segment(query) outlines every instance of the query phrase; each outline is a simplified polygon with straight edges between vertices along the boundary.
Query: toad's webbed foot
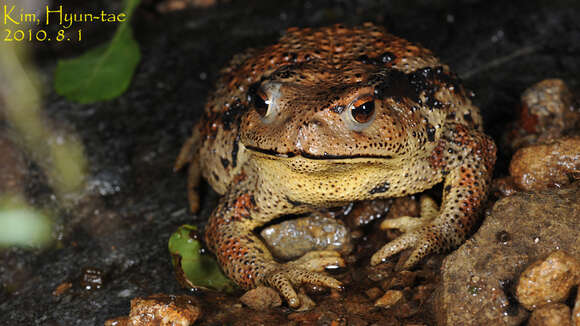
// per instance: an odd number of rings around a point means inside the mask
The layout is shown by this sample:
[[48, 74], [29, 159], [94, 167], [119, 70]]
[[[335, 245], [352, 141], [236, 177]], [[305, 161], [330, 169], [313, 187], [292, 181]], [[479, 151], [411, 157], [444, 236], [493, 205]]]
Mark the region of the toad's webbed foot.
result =
[[288, 303], [290, 307], [295, 308], [300, 307], [301, 303], [297, 294], [295, 288], [303, 284], [317, 285], [340, 290], [342, 289], [342, 283], [331, 277], [318, 272], [311, 271], [306, 269], [295, 266], [295, 264], [286, 265], [278, 264], [272, 264], [265, 276], [263, 282], [264, 284], [277, 290]]
[[436, 202], [428, 196], [424, 195], [420, 199], [420, 217], [404, 216], [396, 218], [386, 219], [381, 223], [380, 228], [384, 230], [393, 229], [399, 229], [404, 233], [408, 233], [421, 227], [427, 225], [436, 218], [439, 212], [439, 208]]
[[383, 262], [388, 258], [406, 249], [413, 248], [413, 250], [408, 258], [402, 264], [397, 266], [396, 270], [407, 269], [412, 267], [429, 254], [441, 252], [443, 249], [447, 249], [448, 240], [446, 238], [445, 229], [442, 225], [431, 224], [401, 235], [396, 239], [386, 244], [371, 257], [371, 265], [374, 266]]
[[303, 284], [309, 284], [337, 289], [341, 289], [341, 283], [335, 279], [320, 272], [330, 266], [344, 266], [344, 262], [339, 253], [332, 250], [325, 250], [309, 252], [297, 260], [283, 264], [276, 262], [262, 240], [255, 235], [253, 230], [263, 223], [258, 219], [265, 209], [258, 207], [253, 193], [242, 190], [256, 187], [250, 187], [251, 179], [242, 179], [240, 190], [234, 190], [222, 197], [207, 226], [205, 235], [208, 246], [216, 255], [223, 271], [241, 287], [248, 290], [261, 285], [268, 286], [278, 291], [293, 309], [300, 307], [301, 303], [296, 291], [297, 287]]
[[405, 232], [402, 236], [388, 243], [372, 256], [371, 264], [376, 265], [384, 261], [389, 257], [407, 249], [412, 249], [410, 256], [397, 269], [407, 269], [412, 267], [427, 255], [452, 249], [460, 245], [473, 230], [479, 218], [479, 212], [483, 202], [485, 200], [495, 158], [495, 145], [490, 138], [476, 131], [469, 131], [463, 126], [458, 125], [454, 127], [450, 125], [446, 137], [434, 151], [430, 159], [432, 166], [440, 170], [445, 177], [441, 208], [439, 211], [434, 204], [422, 198], [421, 205], [421, 218], [416, 219], [405, 217], [384, 222], [384, 227], [401, 229]]
[[434, 200], [427, 196], [422, 196], [420, 200], [420, 209], [421, 217], [416, 217], [404, 216], [397, 218], [384, 220], [381, 224], [381, 229], [400, 229], [404, 234], [396, 239], [386, 244], [371, 257], [371, 264], [373, 266], [385, 261], [389, 257], [409, 248], [415, 248], [403, 265], [398, 268], [403, 269], [407, 269], [411, 267], [428, 254], [434, 251], [433, 245], [437, 245], [432, 238], [437, 238], [435, 225], [430, 226], [430, 223], [439, 215], [439, 209]]

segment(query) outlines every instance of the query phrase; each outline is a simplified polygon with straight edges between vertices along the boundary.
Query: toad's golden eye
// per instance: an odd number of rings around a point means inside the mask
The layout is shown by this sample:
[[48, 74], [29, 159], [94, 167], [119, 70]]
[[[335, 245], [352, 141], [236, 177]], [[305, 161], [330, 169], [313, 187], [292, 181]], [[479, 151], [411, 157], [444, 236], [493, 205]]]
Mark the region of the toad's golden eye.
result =
[[366, 123], [370, 121], [374, 114], [375, 107], [374, 98], [371, 96], [367, 96], [357, 99], [352, 105], [351, 110], [351, 114], [354, 120], [359, 123]]
[[260, 85], [255, 84], [250, 87], [248, 93], [248, 101], [253, 107], [260, 116], [263, 117], [268, 113], [268, 109], [270, 102], [266, 93]]

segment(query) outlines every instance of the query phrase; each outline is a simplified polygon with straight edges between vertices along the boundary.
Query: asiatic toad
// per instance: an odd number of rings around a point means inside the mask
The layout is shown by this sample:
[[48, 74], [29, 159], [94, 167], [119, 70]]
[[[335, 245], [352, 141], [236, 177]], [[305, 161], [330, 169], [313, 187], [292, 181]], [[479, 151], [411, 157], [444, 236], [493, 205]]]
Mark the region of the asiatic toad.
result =
[[251, 49], [235, 57], [225, 69], [206, 105], [205, 112], [181, 152], [176, 164], [177, 169], [189, 162], [189, 198], [193, 210], [199, 206], [195, 188], [202, 175], [222, 197], [212, 214], [205, 234], [207, 245], [216, 255], [225, 273], [246, 290], [263, 284], [277, 289], [293, 308], [300, 304], [293, 286], [304, 282], [339, 289], [342, 284], [329, 276], [276, 262], [253, 230], [280, 216], [311, 212], [318, 208], [344, 205], [348, 202], [409, 195], [420, 192], [444, 181], [441, 209], [395, 240], [388, 243], [372, 257], [371, 264], [375, 265], [409, 247], [413, 251], [402, 267], [410, 268], [427, 255], [460, 245], [477, 222], [477, 212], [485, 198], [495, 160], [495, 144], [482, 132], [482, 117], [455, 75], [427, 49], [387, 33], [383, 28], [367, 23], [360, 27], [346, 28], [340, 25], [321, 28], [291, 28], [276, 44], [260, 49]]

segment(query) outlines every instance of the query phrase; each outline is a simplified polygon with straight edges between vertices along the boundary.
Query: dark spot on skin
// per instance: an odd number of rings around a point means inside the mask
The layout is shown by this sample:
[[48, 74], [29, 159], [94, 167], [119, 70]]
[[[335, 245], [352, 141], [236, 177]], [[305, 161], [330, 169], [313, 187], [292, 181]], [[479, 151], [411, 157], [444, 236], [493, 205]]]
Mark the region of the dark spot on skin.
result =
[[440, 101], [436, 100], [434, 100], [433, 103], [433, 108], [438, 109], [440, 109], [442, 107], [442, 103]]
[[451, 185], [447, 185], [445, 188], [445, 191], [448, 192], [451, 190], [452, 186]]
[[425, 68], [419, 69], [409, 74], [409, 82], [415, 87], [415, 91], [419, 94], [424, 92], [425, 98], [425, 105], [432, 109], [439, 109], [442, 107], [442, 103], [435, 98], [435, 94], [439, 89], [441, 85], [450, 85], [459, 90], [459, 79], [453, 73], [445, 73], [441, 66], [433, 68], [427, 67]]
[[299, 201], [293, 200], [287, 196], [285, 196], [286, 201], [291, 204], [291, 205], [295, 207], [298, 206], [305, 204]]
[[382, 54], [380, 58], [382, 63], [389, 63], [395, 59], [396, 57], [393, 53], [389, 52], [386, 52]]
[[416, 102], [419, 100], [418, 95], [408, 82], [408, 78], [406, 74], [398, 70], [390, 70], [384, 75], [378, 76], [376, 82], [378, 83], [375, 89], [375, 96], [380, 99], [388, 98], [390, 97], [400, 101], [401, 99], [410, 98]]
[[429, 141], [432, 142], [435, 140], [435, 133], [436, 131], [434, 127], [430, 124], [428, 124], [426, 128], [427, 136]]
[[237, 100], [227, 108], [221, 117], [222, 123], [224, 127], [224, 130], [231, 130], [231, 125], [235, 122], [240, 122], [238, 121], [241, 116], [241, 114], [247, 110], [247, 106], [243, 105], [239, 100]]
[[473, 121], [473, 120], [470, 113], [469, 112], [464, 114], [464, 119], [468, 122], [472, 123]]
[[221, 158], [221, 162], [225, 170], [226, 168], [227, 170], [227, 166], [228, 168], [230, 161], [225, 158]]
[[355, 60], [362, 62], [364, 64], [373, 64], [369, 61], [372, 60], [366, 55], [362, 55], [360, 56]]
[[287, 65], [278, 69], [273, 75], [275, 78], [273, 79], [288, 79], [294, 76], [295, 74], [296, 73], [292, 70], [293, 68], [293, 66]]
[[[458, 84], [457, 78], [453, 75], [444, 72], [438, 73], [439, 69], [427, 67], [408, 73], [393, 69], [386, 69], [370, 78], [370, 82], [375, 85], [375, 97], [379, 99], [392, 98], [397, 102], [401, 102], [405, 99], [409, 99], [417, 104], [424, 105], [431, 109], [438, 109], [442, 107], [442, 103], [435, 99], [435, 95], [441, 84], [450, 84], [454, 85]], [[425, 101], [421, 100], [420, 95], [425, 95]]]
[[232, 152], [231, 156], [232, 160], [232, 167], [235, 168], [237, 164], [237, 156], [239, 148], [239, 142], [240, 138], [239, 133], [234, 140], [232, 147]]
[[369, 194], [383, 193], [389, 190], [390, 186], [390, 184], [389, 182], [385, 182], [377, 186], [370, 190]]

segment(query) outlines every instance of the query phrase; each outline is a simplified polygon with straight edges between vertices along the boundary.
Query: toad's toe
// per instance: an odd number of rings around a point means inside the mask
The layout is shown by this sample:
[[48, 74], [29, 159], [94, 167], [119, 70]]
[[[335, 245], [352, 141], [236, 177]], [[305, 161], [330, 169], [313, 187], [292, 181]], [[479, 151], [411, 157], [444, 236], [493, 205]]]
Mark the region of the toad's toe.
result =
[[406, 233], [396, 239], [386, 244], [371, 257], [371, 265], [374, 266], [386, 261], [386, 259], [406, 249], [410, 248], [414, 246], [418, 239], [419, 233], [416, 231], [412, 232]]
[[277, 290], [284, 298], [292, 308], [297, 308], [301, 305], [300, 300], [295, 290], [294, 286], [298, 286], [302, 284], [308, 284], [327, 287], [342, 290], [342, 283], [333, 278], [320, 273], [307, 271], [308, 270], [293, 268], [281, 268], [271, 272], [265, 277], [265, 284]]

